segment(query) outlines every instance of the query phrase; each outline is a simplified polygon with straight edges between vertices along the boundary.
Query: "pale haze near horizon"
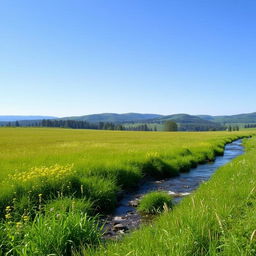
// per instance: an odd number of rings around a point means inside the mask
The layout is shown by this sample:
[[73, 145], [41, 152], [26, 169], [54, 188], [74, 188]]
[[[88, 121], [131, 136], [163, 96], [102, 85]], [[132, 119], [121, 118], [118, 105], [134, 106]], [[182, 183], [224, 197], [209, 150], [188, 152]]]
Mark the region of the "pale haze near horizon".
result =
[[255, 69], [256, 49], [255, 17], [256, 5], [255, 1], [147, 1], [64, 1], [21, 1], [15, 0], [0, 2], [0, 86], [1, 92], [0, 115], [33, 115], [74, 116], [98, 113], [126, 113], [130, 112], [168, 114], [180, 113], [222, 115], [256, 112], [255, 104], [256, 86]]

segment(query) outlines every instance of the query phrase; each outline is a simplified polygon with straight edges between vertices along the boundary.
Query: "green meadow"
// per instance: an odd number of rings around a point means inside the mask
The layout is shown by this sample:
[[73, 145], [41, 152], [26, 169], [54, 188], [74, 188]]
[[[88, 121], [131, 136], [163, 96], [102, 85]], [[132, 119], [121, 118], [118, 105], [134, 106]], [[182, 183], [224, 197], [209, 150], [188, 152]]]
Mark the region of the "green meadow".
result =
[[[164, 213], [150, 227], [141, 229], [127, 236], [124, 241], [106, 244], [102, 242], [102, 228], [98, 221], [98, 216], [109, 213], [115, 208], [120, 191], [134, 189], [143, 177], [152, 176], [156, 178], [173, 177], [205, 161], [214, 160], [215, 156], [222, 154], [225, 144], [234, 140], [252, 135], [255, 131], [225, 132], [143, 132], [80, 130], [45, 128], [0, 128], [0, 176], [1, 180], [0, 193], [0, 248], [3, 255], [70, 255], [74, 254], [111, 255], [222, 255], [228, 255], [231, 243], [242, 251], [247, 242], [244, 235], [239, 241], [228, 233], [229, 229], [239, 220], [234, 232], [238, 236], [243, 230], [243, 219], [253, 217], [250, 211], [254, 209], [254, 193], [253, 166], [255, 158], [253, 152], [254, 139], [246, 141], [247, 153], [218, 171], [209, 182], [201, 186], [197, 192], [187, 198], [178, 206], [168, 213]], [[254, 234], [249, 234], [252, 236], [248, 252], [254, 248]], [[246, 206], [246, 197], [250, 202]], [[246, 232], [251, 233], [250, 226]]]

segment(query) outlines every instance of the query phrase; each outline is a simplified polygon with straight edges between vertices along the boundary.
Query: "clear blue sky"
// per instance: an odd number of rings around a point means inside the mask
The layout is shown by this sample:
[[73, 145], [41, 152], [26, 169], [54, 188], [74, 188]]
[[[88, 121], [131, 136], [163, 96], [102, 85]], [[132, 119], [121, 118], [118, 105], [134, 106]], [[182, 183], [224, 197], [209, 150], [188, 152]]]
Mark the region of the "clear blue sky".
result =
[[256, 0], [250, 0], [208, 0], [79, 0], [44, 0], [40, 1], [30, 0], [1, 0], [0, 5], [0, 86], [1, 92], [0, 115], [47, 115], [64, 116], [108, 112], [115, 112], [119, 113], [132, 112], [170, 114], [175, 113], [206, 114], [232, 114], [256, 111], [255, 99], [256, 95]]

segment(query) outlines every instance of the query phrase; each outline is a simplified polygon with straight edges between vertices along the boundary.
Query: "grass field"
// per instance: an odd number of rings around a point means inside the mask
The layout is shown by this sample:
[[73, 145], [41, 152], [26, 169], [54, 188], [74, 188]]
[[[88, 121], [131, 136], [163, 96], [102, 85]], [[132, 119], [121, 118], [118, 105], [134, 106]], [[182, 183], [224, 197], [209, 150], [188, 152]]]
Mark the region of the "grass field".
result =
[[[0, 177], [2, 181], [0, 188], [0, 214], [2, 219], [0, 227], [0, 247], [4, 256], [8, 251], [10, 255], [69, 255], [75, 251], [79, 252], [82, 246], [99, 245], [101, 232], [94, 214], [111, 211], [115, 206], [118, 192], [122, 189], [132, 189], [145, 174], [160, 177], [176, 176], [181, 171], [187, 171], [198, 163], [214, 159], [215, 155], [223, 153], [224, 144], [241, 137], [251, 135], [253, 131], [233, 132], [218, 132], [184, 133], [104, 131], [28, 128], [1, 128], [0, 133]], [[121, 255], [122, 250], [130, 252], [129, 241], [120, 246], [109, 247], [108, 252], [102, 251], [98, 255], [111, 255], [115, 251]], [[135, 250], [133, 255], [148, 255], [139, 253], [143, 246]], [[181, 208], [190, 203], [189, 199], [183, 202]], [[148, 237], [153, 232], [143, 230]], [[166, 233], [161, 226], [158, 231], [163, 231], [162, 236]], [[184, 215], [188, 214], [184, 208]], [[136, 239], [129, 238], [134, 241], [136, 244]], [[165, 250], [170, 251], [168, 246]]]

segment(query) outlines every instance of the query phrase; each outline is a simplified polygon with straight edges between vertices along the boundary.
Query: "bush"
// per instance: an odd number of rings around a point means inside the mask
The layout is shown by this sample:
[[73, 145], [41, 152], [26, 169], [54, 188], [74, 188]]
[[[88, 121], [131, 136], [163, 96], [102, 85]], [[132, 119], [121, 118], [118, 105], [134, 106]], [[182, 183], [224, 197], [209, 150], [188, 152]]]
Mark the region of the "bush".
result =
[[169, 208], [173, 207], [172, 206], [172, 197], [165, 192], [154, 191], [156, 192], [151, 192], [147, 194], [141, 199], [138, 209], [141, 212], [155, 214], [160, 212], [164, 210], [164, 205], [165, 205]]

